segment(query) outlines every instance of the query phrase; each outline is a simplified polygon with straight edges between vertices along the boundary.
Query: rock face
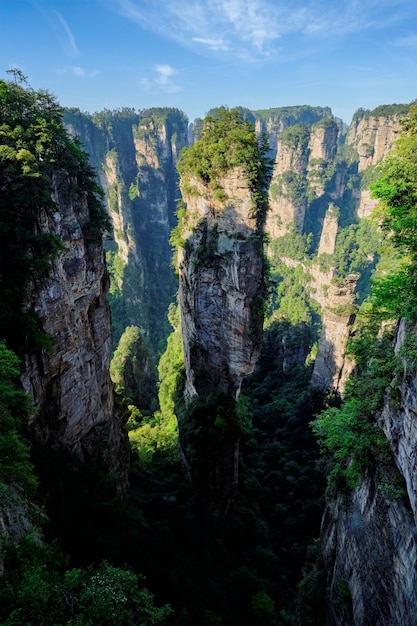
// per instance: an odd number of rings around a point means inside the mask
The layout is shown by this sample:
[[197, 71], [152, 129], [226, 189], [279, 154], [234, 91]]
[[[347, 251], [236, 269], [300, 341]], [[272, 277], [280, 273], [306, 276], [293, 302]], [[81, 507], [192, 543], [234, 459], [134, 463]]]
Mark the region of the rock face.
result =
[[169, 241], [170, 232], [175, 224], [176, 204], [179, 196], [176, 163], [181, 149], [188, 145], [188, 119], [177, 109], [147, 109], [138, 113], [129, 109], [111, 112], [107, 111], [91, 116], [72, 110], [66, 111], [65, 122], [71, 133], [79, 136], [88, 153], [105, 192], [108, 211], [113, 224], [113, 241], [106, 241], [105, 245], [112, 270], [111, 304], [118, 325], [114, 336], [118, 340], [124, 327], [134, 325], [141, 329], [154, 358], [160, 349], [159, 345], [170, 331], [166, 318], [167, 310], [175, 295], [176, 286], [171, 266], [172, 251]]
[[[417, 460], [415, 452], [415, 443], [417, 439], [417, 428], [415, 422], [415, 416], [417, 412], [417, 378], [414, 371], [409, 372], [407, 368], [407, 360], [405, 356], [402, 360], [404, 368], [403, 377], [399, 384], [401, 400], [400, 404], [387, 400], [380, 417], [379, 424], [390, 442], [398, 468], [403, 476], [407, 487], [407, 491], [414, 517], [417, 521]], [[397, 354], [403, 345], [407, 337], [412, 340], [415, 347], [416, 333], [415, 329], [408, 328], [404, 320], [400, 320], [397, 326], [395, 342], [395, 350]]]
[[[254, 214], [253, 197], [243, 170], [235, 167], [219, 182], [228, 199], [224, 201], [216, 200], [208, 189], [196, 180], [192, 183], [199, 192], [192, 195], [183, 190], [188, 216], [183, 246], [179, 251], [178, 263], [179, 275], [179, 295], [185, 364], [185, 399], [188, 408], [204, 402], [212, 411], [217, 399], [234, 413], [243, 378], [252, 372], [260, 352], [263, 312], [262, 303], [264, 291], [264, 265], [262, 245], [262, 229]], [[214, 419], [214, 427], [219, 428], [216, 441], [210, 442], [210, 428], [206, 425], [205, 446], [213, 445], [213, 454], [203, 461], [193, 460], [188, 443], [186, 423], [179, 421], [182, 458], [195, 493], [207, 501], [215, 522], [223, 519], [234, 496], [237, 483], [239, 448], [239, 429], [220, 420], [229, 418], [226, 414]], [[194, 431], [202, 429], [205, 416], [201, 415], [201, 421], [195, 424]]]
[[270, 210], [267, 221], [267, 230], [272, 238], [277, 238], [285, 234], [291, 224], [295, 223], [299, 232], [303, 230], [306, 213], [309, 202], [309, 197], [316, 198], [323, 196], [328, 178], [328, 167], [335, 159], [338, 143], [338, 128], [329, 111], [329, 117], [323, 119], [311, 126], [300, 124], [288, 128], [281, 135], [278, 141], [278, 147], [269, 198]]
[[188, 213], [193, 216], [186, 244], [179, 252], [179, 287], [186, 373], [186, 395], [189, 399], [216, 389], [235, 399], [239, 396], [242, 378], [252, 372], [259, 354], [259, 315], [256, 310], [256, 303], [262, 297], [263, 269], [263, 255], [259, 240], [263, 234], [259, 232], [253, 210], [252, 195], [242, 170], [236, 170], [220, 182], [231, 201], [223, 204], [206, 193], [198, 197], [184, 195]]
[[[341, 134], [344, 130], [329, 112], [319, 121], [294, 124], [282, 130], [277, 141], [277, 153], [269, 194], [270, 211], [267, 220], [267, 231], [271, 241], [271, 251], [275, 249], [274, 242], [288, 236], [294, 226], [299, 233], [312, 233], [313, 239], [305, 263], [301, 258], [297, 249], [292, 259], [288, 253], [280, 257], [284, 266], [303, 268], [305, 286], [312, 300], [321, 306], [322, 332], [312, 382], [315, 387], [334, 387], [342, 393], [346, 378], [353, 364], [345, 361], [345, 350], [353, 319], [349, 314], [338, 314], [347, 305], [346, 296], [353, 305], [356, 295], [361, 298], [363, 293], [353, 294], [357, 290], [363, 291], [363, 283], [352, 284], [347, 275], [360, 271], [367, 265], [371, 268], [376, 258], [369, 253], [360, 266], [350, 267], [347, 255], [340, 266], [341, 253], [338, 243], [340, 237], [346, 241], [352, 237], [357, 219], [368, 217], [376, 203], [370, 196], [368, 185], [372, 179], [374, 167], [384, 157], [395, 141], [401, 118], [406, 113], [406, 107], [393, 105], [370, 112], [360, 111], [356, 114], [346, 135]], [[343, 293], [331, 286], [333, 277], [347, 280]], [[291, 251], [291, 245], [287, 242], [285, 249]]]
[[[403, 379], [395, 382], [400, 396], [393, 402], [388, 394], [378, 421], [389, 442], [395, 464], [391, 470], [392, 474], [400, 472], [406, 488], [406, 496], [395, 495], [389, 488], [392, 483], [392, 475], [387, 487], [379, 468], [375, 476], [366, 476], [358, 487], [349, 495], [334, 495], [329, 499], [322, 525], [322, 544], [327, 573], [328, 595], [328, 623], [332, 625], [373, 624], [414, 626], [417, 612], [417, 548], [416, 544], [417, 496], [415, 443], [417, 434], [415, 424], [417, 379], [414, 372], [408, 372], [405, 359]], [[398, 352], [406, 336], [406, 324], [400, 320], [397, 329], [394, 348]], [[409, 334], [415, 341], [415, 329], [408, 329]]]
[[376, 480], [367, 476], [354, 491], [348, 501], [342, 494], [328, 503], [322, 523], [321, 539], [327, 576], [327, 626], [391, 625], [414, 626], [417, 612], [417, 563], [416, 528], [412, 516], [402, 500], [390, 498], [381, 491]]
[[[398, 136], [398, 132], [400, 128], [400, 120], [402, 116], [400, 114], [382, 115], [367, 114], [354, 116], [346, 136], [346, 144], [354, 148], [358, 155], [358, 172], [363, 173], [369, 168], [373, 167], [380, 162], [392, 147]], [[376, 201], [370, 198], [369, 189], [361, 187], [353, 190], [353, 195], [357, 205], [357, 213], [359, 217], [368, 217], [376, 205]]]
[[51, 233], [61, 238], [65, 248], [52, 263], [47, 275], [40, 281], [32, 281], [27, 285], [25, 306], [35, 311], [41, 319], [44, 331], [52, 338], [53, 348], [26, 357], [25, 371], [22, 379], [25, 390], [32, 395], [38, 411], [33, 417], [29, 426], [35, 440], [40, 444], [56, 450], [64, 449], [82, 462], [89, 461], [104, 467], [117, 476], [121, 490], [126, 489], [129, 460], [127, 436], [115, 411], [112, 385], [109, 374], [111, 351], [110, 311], [106, 296], [108, 278], [101, 239], [91, 240], [88, 234], [90, 218], [86, 200], [70, 198], [71, 179], [65, 173], [54, 175], [52, 196], [57, 210], [44, 209], [38, 213], [36, 227], [38, 234]]
[[397, 114], [387, 115], [377, 115], [370, 113], [363, 116], [354, 117], [348, 131], [346, 138], [346, 143], [354, 147], [359, 155], [358, 171], [360, 172], [372, 165], [376, 165], [387, 153], [391, 148], [398, 135], [400, 127], [399, 121], [402, 116]]
[[327, 296], [327, 303], [323, 317], [323, 326], [311, 380], [311, 386], [323, 389], [333, 389], [343, 394], [345, 382], [352, 370], [354, 364], [346, 356], [346, 345], [354, 323], [353, 304], [355, 300], [354, 290], [358, 279], [357, 275], [347, 276], [342, 284], [331, 284]]

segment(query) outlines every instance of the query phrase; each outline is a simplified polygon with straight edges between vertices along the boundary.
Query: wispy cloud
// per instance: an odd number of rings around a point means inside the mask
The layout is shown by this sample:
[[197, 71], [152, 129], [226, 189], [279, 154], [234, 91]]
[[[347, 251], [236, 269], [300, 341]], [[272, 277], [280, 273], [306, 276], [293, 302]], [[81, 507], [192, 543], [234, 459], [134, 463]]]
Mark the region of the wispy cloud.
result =
[[70, 57], [75, 58], [79, 57], [79, 52], [74, 35], [67, 22], [60, 12], [54, 10], [55, 15], [63, 30], [65, 35], [64, 39], [60, 38], [64, 47], [68, 53]]
[[87, 70], [86, 68], [76, 65], [78, 66], [73, 66], [65, 67], [61, 67], [58, 71], [59, 74], [66, 74], [75, 76], [83, 79], [88, 78], [93, 78], [99, 74], [96, 70]]
[[174, 77], [177, 73], [177, 72], [174, 68], [167, 64], [161, 64], [155, 66], [152, 77], [143, 77], [140, 81], [141, 86], [147, 91], [153, 90], [165, 93], [175, 93], [182, 90], [181, 86], [175, 82]]
[[273, 3], [269, 0], [212, 0], [210, 3], [202, 0], [173, 0], [169, 3], [159, 0], [148, 1], [144, 0], [115, 0], [120, 12], [129, 20], [139, 23], [143, 28], [155, 31], [186, 46], [202, 51], [207, 50], [214, 52], [232, 52], [238, 54], [243, 49], [251, 49], [253, 53], [261, 55], [269, 53], [268, 48], [269, 44], [280, 36], [280, 21]]
[[322, 40], [331, 37], [348, 35], [368, 29], [377, 30], [400, 21], [413, 10], [413, 0], [340, 0], [334, 4], [326, 0], [235, 0], [172, 0], [168, 3], [164, 0], [113, 0], [115, 6], [126, 18], [139, 24], [143, 27], [200, 52], [234, 55], [240, 58], [255, 59], [268, 57], [278, 51], [278, 41], [289, 35], [296, 34]]
[[193, 37], [192, 40], [193, 41], [209, 48], [210, 50], [217, 51], [222, 50], [226, 52], [229, 48], [230, 43], [221, 39], [213, 39], [198, 37]]

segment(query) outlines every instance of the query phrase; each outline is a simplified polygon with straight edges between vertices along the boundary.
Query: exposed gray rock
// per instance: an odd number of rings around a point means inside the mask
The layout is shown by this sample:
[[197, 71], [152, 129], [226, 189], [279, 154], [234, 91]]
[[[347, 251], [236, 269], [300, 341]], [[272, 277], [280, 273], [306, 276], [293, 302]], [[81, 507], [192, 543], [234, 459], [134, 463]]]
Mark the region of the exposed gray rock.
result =
[[109, 307], [106, 297], [108, 278], [101, 240], [89, 241], [86, 235], [90, 220], [86, 198], [73, 197], [69, 192], [71, 182], [65, 172], [54, 176], [52, 196], [57, 208], [55, 212], [45, 209], [39, 212], [36, 227], [39, 234], [49, 232], [61, 237], [66, 249], [52, 262], [47, 275], [41, 279], [33, 279], [26, 287], [26, 306], [33, 309], [40, 317], [44, 330], [53, 342], [53, 350], [42, 349], [39, 353], [27, 356], [22, 380], [26, 391], [31, 394], [38, 410], [33, 416], [29, 426], [33, 436], [40, 443], [53, 449], [63, 448], [80, 460], [101, 463], [117, 476], [122, 490], [126, 488], [129, 457], [127, 436], [115, 411], [113, 389], [109, 374], [109, 367], [112, 350]]

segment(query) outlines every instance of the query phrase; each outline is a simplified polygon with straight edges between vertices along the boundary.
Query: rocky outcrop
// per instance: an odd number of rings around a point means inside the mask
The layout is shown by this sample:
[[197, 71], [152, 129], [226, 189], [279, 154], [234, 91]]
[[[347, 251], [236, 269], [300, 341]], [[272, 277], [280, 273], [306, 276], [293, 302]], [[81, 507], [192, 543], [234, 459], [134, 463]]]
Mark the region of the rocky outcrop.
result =
[[275, 155], [277, 151], [281, 133], [290, 126], [297, 124], [311, 125], [326, 117], [331, 117], [332, 113], [330, 107], [293, 106], [288, 107], [275, 108], [267, 110], [253, 112], [255, 127], [257, 133], [265, 132], [268, 135], [271, 152]]
[[[179, 424], [182, 458], [195, 493], [206, 502], [216, 524], [223, 519], [235, 494], [237, 484], [240, 434], [236, 405], [243, 378], [252, 372], [260, 351], [262, 330], [264, 286], [264, 263], [262, 245], [262, 227], [254, 212], [254, 202], [247, 178], [242, 168], [234, 168], [219, 182], [228, 200], [218, 201], [209, 189], [197, 180], [192, 181], [197, 193], [190, 194], [183, 188], [187, 216], [183, 234], [183, 244], [178, 253], [179, 295], [185, 366], [185, 386], [186, 418], [179, 417]], [[195, 451], [199, 443], [196, 438], [201, 431], [201, 449], [197, 455]], [[204, 405], [201, 414], [197, 411], [200, 405]]]
[[338, 229], [338, 213], [333, 204], [331, 203], [326, 213], [324, 220], [319, 244], [318, 251], [318, 256], [325, 254], [331, 255], [335, 253], [336, 240]]
[[[392, 466], [387, 476], [387, 469], [377, 468], [375, 475], [367, 475], [350, 494], [334, 494], [329, 498], [322, 524], [322, 545], [327, 573], [328, 595], [328, 624], [337, 626], [370, 624], [413, 626], [417, 612], [417, 548], [416, 544], [417, 528], [417, 468], [415, 445], [417, 434], [415, 425], [417, 386], [417, 377], [406, 352], [402, 355], [403, 375], [393, 380], [378, 420], [379, 425], [387, 437], [393, 456]], [[394, 344], [395, 350], [398, 355], [407, 338], [409, 345], [415, 346], [415, 329], [409, 328], [402, 319], [398, 324]], [[405, 492], [397, 486], [402, 484], [406, 487]]]
[[116, 341], [126, 326], [133, 325], [140, 327], [151, 350], [151, 355], [154, 361], [169, 331], [169, 326], [166, 319], [167, 310], [175, 295], [176, 285], [171, 266], [172, 249], [169, 243], [170, 233], [175, 224], [175, 215], [178, 196], [178, 177], [175, 169], [180, 150], [188, 144], [188, 120], [183, 113], [175, 109], [162, 108], [143, 110], [139, 114], [129, 109], [111, 112], [107, 111], [89, 116], [70, 110], [66, 112], [65, 121], [72, 134], [77, 134], [90, 155], [91, 162], [96, 168], [100, 182], [105, 191], [108, 211], [113, 224], [113, 239], [105, 242], [113, 277], [111, 304], [115, 312], [117, 330]]
[[397, 138], [400, 127], [399, 121], [403, 115], [394, 114], [388, 115], [379, 115], [369, 112], [362, 116], [354, 116], [346, 137], [346, 144], [354, 147], [357, 152], [359, 157], [358, 170], [360, 172], [370, 166], [376, 165], [387, 153], [391, 149], [394, 142]]
[[414, 626], [417, 612], [417, 558], [416, 529], [410, 512], [401, 498], [391, 498], [378, 487], [378, 478], [367, 476], [348, 498], [341, 494], [328, 502], [322, 524], [321, 539], [327, 578], [327, 626], [390, 626], [395, 625]]
[[70, 195], [71, 181], [66, 173], [54, 175], [52, 196], [56, 209], [52, 210], [46, 208], [38, 212], [35, 228], [38, 234], [50, 233], [61, 238], [65, 248], [51, 263], [51, 267], [41, 280], [33, 279], [26, 286], [25, 307], [36, 312], [41, 320], [43, 329], [51, 338], [54, 347], [27, 356], [22, 380], [25, 390], [32, 395], [37, 410], [29, 425], [34, 440], [43, 446], [58, 450], [62, 448], [82, 462], [90, 461], [103, 467], [117, 476], [121, 490], [126, 488], [129, 459], [127, 436], [115, 411], [112, 383], [108, 372], [112, 350], [109, 307], [106, 297], [108, 278], [101, 239], [89, 237], [90, 216], [86, 198]]
[[261, 237], [253, 211], [252, 195], [242, 170], [238, 169], [220, 182], [230, 201], [223, 203], [215, 200], [200, 183], [195, 182], [201, 192], [199, 196], [184, 195], [188, 213], [192, 216], [185, 234], [186, 244], [180, 249], [178, 258], [181, 313], [186, 372], [186, 394], [189, 399], [215, 389], [219, 389], [229, 396], [237, 400], [243, 377], [252, 372], [259, 353], [259, 316], [256, 310], [256, 302], [262, 297], [263, 281], [263, 261]]
[[353, 368], [353, 363], [346, 356], [346, 345], [355, 320], [354, 309], [355, 296], [354, 292], [359, 275], [350, 275], [344, 280], [330, 285], [323, 317], [323, 325], [311, 381], [311, 386], [323, 389], [333, 389], [342, 394], [346, 380]]
[[276, 157], [269, 198], [270, 210], [267, 221], [267, 230], [272, 238], [277, 238], [285, 234], [291, 224], [295, 223], [299, 232], [303, 231], [305, 218], [309, 203], [313, 200], [323, 196], [333, 175], [334, 165], [338, 143], [338, 126], [329, 113], [329, 117], [324, 118], [311, 126], [297, 124], [283, 132], [278, 143], [278, 149]]
[[[410, 364], [410, 358], [406, 350], [402, 357], [403, 371], [402, 379], [394, 381], [393, 385], [397, 382], [397, 389], [400, 394], [401, 401], [399, 403], [397, 398], [393, 401], [388, 396], [380, 417], [379, 423], [391, 445], [397, 465], [405, 480], [408, 495], [415, 520], [417, 521], [417, 457], [415, 451], [415, 443], [417, 439], [417, 426], [416, 422], [417, 408], [417, 377], [414, 369]], [[397, 326], [394, 346], [397, 356], [408, 340], [412, 352], [416, 343], [416, 330], [412, 328], [402, 319]]]

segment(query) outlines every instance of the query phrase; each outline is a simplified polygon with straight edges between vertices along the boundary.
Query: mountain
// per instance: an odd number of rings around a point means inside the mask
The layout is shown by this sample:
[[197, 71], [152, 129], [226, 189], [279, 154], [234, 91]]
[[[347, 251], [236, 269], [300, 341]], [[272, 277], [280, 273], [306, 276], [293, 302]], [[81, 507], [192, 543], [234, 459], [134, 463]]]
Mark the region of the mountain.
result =
[[[52, 97], [24, 86], [0, 81], [1, 286], [1, 455], [2, 619], [25, 623], [113, 622], [166, 624], [362, 623], [413, 624], [415, 609], [415, 477], [413, 416], [415, 412], [413, 227], [395, 207], [382, 224], [368, 218], [376, 202], [367, 189], [380, 175], [379, 163], [391, 149], [410, 107], [396, 104], [356, 113], [348, 128], [325, 107], [286, 107], [261, 111], [217, 109], [191, 125], [182, 111], [167, 108], [109, 111], [89, 115], [72, 108], [63, 112]], [[409, 161], [376, 188], [385, 208], [396, 180], [414, 169]], [[157, 594], [159, 609], [143, 582], [142, 573]], [[370, 296], [370, 275], [378, 287]], [[318, 442], [326, 454], [319, 462]], [[395, 247], [406, 245], [404, 256]]]

